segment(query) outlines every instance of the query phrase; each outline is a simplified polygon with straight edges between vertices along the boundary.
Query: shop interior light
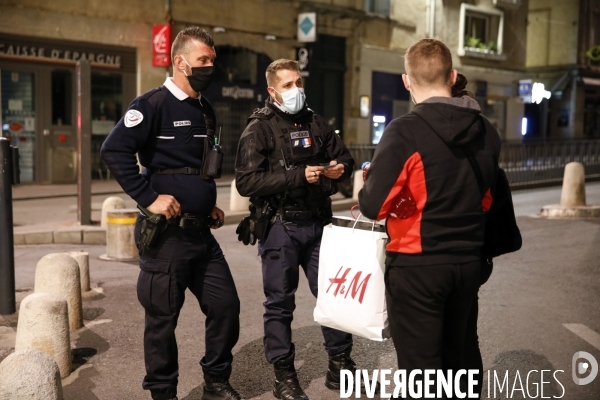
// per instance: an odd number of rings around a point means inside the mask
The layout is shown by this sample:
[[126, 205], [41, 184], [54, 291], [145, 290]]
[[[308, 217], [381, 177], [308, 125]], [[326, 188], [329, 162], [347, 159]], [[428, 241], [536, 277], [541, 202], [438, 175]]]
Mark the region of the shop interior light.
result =
[[522, 135], [525, 136], [527, 132], [527, 118], [522, 118], [521, 131]]
[[268, 34], [264, 36], [265, 40], [276, 40], [276, 37], [277, 36]]
[[221, 33], [226, 32], [226, 29], [223, 27], [217, 26], [219, 27], [214, 27], [213, 30], [214, 33]]
[[381, 123], [385, 123], [386, 119], [385, 116], [375, 115], [373, 117], [373, 122]]
[[544, 98], [549, 99], [550, 99], [551, 95], [550, 91], [545, 90], [545, 87], [543, 83], [535, 82], [537, 83], [533, 83], [532, 90], [532, 102], [538, 104], [542, 103], [541, 102]]

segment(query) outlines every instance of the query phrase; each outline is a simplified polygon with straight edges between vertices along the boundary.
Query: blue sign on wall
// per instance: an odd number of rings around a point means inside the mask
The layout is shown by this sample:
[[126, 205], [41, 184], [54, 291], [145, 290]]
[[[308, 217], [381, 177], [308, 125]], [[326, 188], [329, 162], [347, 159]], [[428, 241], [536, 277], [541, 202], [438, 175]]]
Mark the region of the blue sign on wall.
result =
[[518, 95], [521, 96], [531, 96], [532, 92], [532, 80], [519, 80]]

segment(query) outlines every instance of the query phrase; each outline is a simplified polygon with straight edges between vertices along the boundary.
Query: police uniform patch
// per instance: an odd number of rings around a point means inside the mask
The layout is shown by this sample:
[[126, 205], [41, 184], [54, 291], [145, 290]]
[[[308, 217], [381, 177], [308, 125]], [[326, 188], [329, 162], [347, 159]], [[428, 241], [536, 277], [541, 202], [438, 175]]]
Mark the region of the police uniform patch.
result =
[[125, 126], [129, 128], [137, 125], [141, 123], [143, 119], [144, 118], [142, 113], [136, 110], [130, 109], [132, 110], [128, 110], [124, 118], [124, 122]]
[[290, 133], [291, 137], [291, 139], [296, 139], [309, 138], [310, 136], [309, 132], [307, 131], [299, 131], [295, 132], [292, 132]]

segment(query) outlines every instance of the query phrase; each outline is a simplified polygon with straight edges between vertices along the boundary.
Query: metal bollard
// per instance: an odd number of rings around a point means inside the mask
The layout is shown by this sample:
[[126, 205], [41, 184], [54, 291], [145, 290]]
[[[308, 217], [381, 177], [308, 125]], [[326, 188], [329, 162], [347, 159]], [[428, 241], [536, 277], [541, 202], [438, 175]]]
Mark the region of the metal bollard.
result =
[[10, 142], [6, 138], [0, 137], [0, 314], [13, 314], [16, 310], [15, 287], [14, 252], [13, 219], [12, 196], [12, 188], [11, 184], [13, 177], [11, 157], [11, 149]]
[[84, 251], [76, 251], [72, 252], [68, 252], [66, 253], [75, 259], [78, 263], [80, 272], [81, 292], [84, 293], [90, 290], [89, 260], [89, 253]]
[[25, 399], [63, 400], [63, 395], [59, 369], [56, 363], [50, 356], [43, 352], [34, 349], [15, 351], [4, 359], [0, 365], [0, 399], [4, 400]]
[[68, 310], [67, 300], [62, 296], [53, 293], [37, 292], [26, 297], [20, 305], [15, 346], [15, 351], [34, 349], [41, 351], [49, 355], [56, 362], [62, 379], [69, 376], [71, 372], [72, 358], [70, 340]]
[[45, 292], [58, 294], [66, 299], [68, 306], [69, 326], [71, 331], [75, 331], [83, 326], [82, 301], [79, 266], [76, 260], [67, 254], [63, 253], [52, 253], [41, 258], [36, 267], [35, 276], [34, 292]]
[[101, 260], [130, 261], [137, 260], [139, 257], [137, 248], [135, 243], [134, 230], [137, 217], [140, 212], [136, 209], [122, 209], [120, 210], [111, 210], [107, 212], [107, 253], [100, 256]]

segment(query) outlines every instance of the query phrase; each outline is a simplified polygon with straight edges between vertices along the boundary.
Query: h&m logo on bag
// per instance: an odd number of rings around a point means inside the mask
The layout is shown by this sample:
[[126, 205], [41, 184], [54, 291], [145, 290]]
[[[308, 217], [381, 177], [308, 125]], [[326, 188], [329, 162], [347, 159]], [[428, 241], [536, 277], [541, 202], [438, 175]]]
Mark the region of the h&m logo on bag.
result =
[[352, 299], [356, 299], [356, 295], [360, 292], [358, 299], [359, 303], [362, 304], [369, 280], [372, 274], [370, 273], [364, 277], [362, 281], [360, 279], [363, 271], [356, 272], [347, 287], [345, 284], [347, 277], [351, 270], [351, 268], [346, 268], [341, 277], [340, 274], [344, 268], [342, 265], [334, 278], [329, 278], [330, 284], [326, 292], [328, 294], [332, 286], [337, 285], [333, 294], [334, 298], [339, 294], [347, 298], [348, 294], [351, 294]]

